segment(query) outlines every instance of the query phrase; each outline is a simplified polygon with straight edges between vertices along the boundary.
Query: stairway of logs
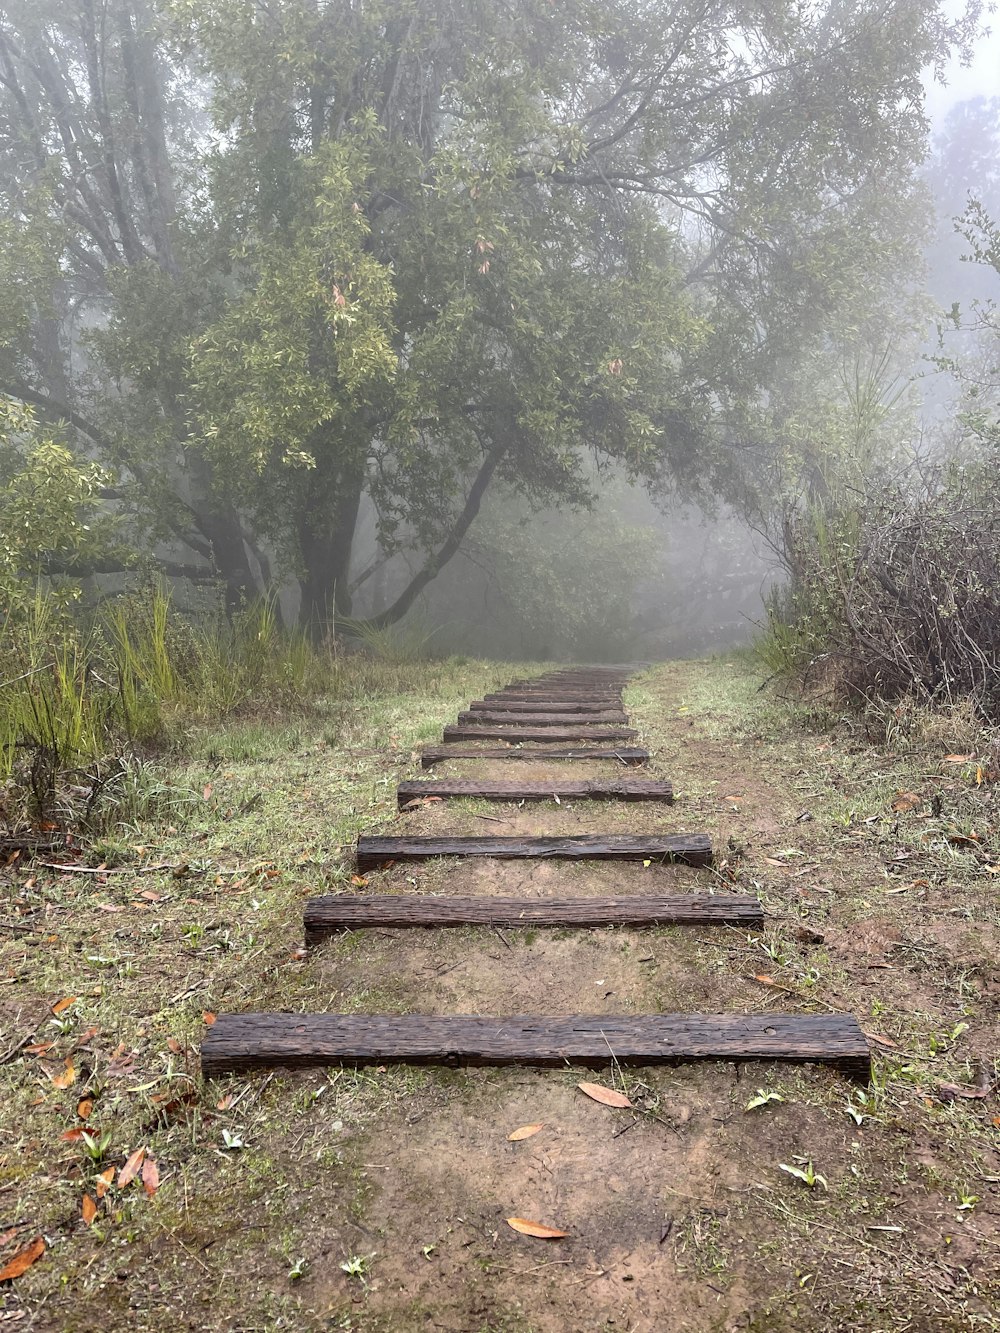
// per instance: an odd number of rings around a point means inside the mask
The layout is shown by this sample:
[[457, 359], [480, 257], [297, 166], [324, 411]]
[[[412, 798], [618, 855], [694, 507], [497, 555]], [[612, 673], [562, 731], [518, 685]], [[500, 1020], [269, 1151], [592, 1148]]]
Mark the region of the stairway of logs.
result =
[[[201, 1046], [202, 1069], [206, 1077], [261, 1068], [405, 1063], [457, 1065], [520, 1064], [544, 1067], [654, 1064], [699, 1059], [803, 1061], [827, 1064], [856, 1079], [870, 1078], [870, 1053], [864, 1034], [850, 1013], [780, 1014], [760, 1013], [544, 1016], [460, 1016], [261, 1013], [220, 1013]], [[515, 763], [519, 774], [509, 781], [430, 778], [398, 784], [399, 809], [429, 797], [509, 801], [580, 800], [673, 803], [672, 783], [620, 776], [621, 769], [648, 764], [646, 749], [611, 744], [638, 738], [623, 709], [622, 692], [631, 668], [567, 668], [511, 685], [472, 704], [444, 733], [442, 746], [425, 748], [420, 759], [425, 769], [447, 760], [498, 759]], [[753, 929], [764, 924], [759, 899], [738, 893], [690, 893], [683, 894], [525, 898], [357, 894], [316, 897], [305, 908], [305, 940], [310, 948], [335, 932], [368, 928], [447, 928], [476, 925], [510, 928], [736, 924]], [[712, 865], [711, 841], [706, 834], [590, 834], [568, 837], [360, 837], [355, 851], [359, 875], [389, 864], [446, 856], [668, 862], [702, 868]], [[553, 783], [524, 777], [524, 761], [602, 761], [613, 766], [614, 777]], [[502, 746], [468, 745], [501, 740]]]

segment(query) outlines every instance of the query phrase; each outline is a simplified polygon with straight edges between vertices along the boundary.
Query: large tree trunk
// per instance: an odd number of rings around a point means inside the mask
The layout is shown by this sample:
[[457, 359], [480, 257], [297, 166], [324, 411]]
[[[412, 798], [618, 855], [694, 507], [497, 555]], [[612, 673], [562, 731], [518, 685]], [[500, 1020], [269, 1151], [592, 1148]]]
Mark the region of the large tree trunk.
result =
[[350, 616], [352, 601], [348, 577], [355, 531], [364, 485], [364, 473], [359, 467], [344, 470], [329, 488], [318, 485], [316, 499], [301, 515], [299, 521], [299, 541], [302, 564], [300, 620], [314, 639], [321, 639], [331, 630], [336, 618]]

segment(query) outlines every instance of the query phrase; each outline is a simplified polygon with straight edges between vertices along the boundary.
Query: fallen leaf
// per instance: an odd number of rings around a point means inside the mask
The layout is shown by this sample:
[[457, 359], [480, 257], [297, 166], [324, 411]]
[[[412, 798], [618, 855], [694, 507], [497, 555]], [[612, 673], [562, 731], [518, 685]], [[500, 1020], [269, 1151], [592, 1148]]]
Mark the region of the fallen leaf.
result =
[[65, 1089], [71, 1086], [76, 1079], [76, 1071], [72, 1058], [66, 1058], [64, 1070], [60, 1073], [53, 1076], [51, 1080], [54, 1086], [59, 1089]]
[[66, 996], [55, 1003], [51, 1008], [52, 1015], [59, 1015], [72, 1005], [76, 1000], [77, 996]]
[[923, 803], [923, 798], [917, 793], [910, 791], [905, 791], [897, 794], [896, 798], [892, 801], [891, 808], [895, 813], [903, 813], [911, 811], [915, 809]]
[[217, 1110], [224, 1111], [230, 1109], [234, 1100], [234, 1095], [230, 1093], [225, 1095], [224, 1097], [217, 1102]]
[[167, 1045], [169, 1050], [176, 1054], [182, 1054], [184, 1049], [182, 1044], [174, 1037], [167, 1038]]
[[630, 1099], [624, 1094], [597, 1084], [586, 1082], [580, 1082], [577, 1086], [586, 1096], [606, 1106], [620, 1108], [628, 1108], [632, 1106]]
[[42, 1236], [38, 1236], [14, 1255], [11, 1259], [0, 1271], [0, 1282], [14, 1279], [21, 1276], [34, 1262], [44, 1254], [46, 1247], [45, 1242]]
[[985, 1099], [988, 1095], [990, 1088], [966, 1085], [958, 1085], [945, 1082], [937, 1084], [937, 1094], [941, 1100], [946, 1101], [957, 1099]]
[[544, 1127], [544, 1123], [538, 1123], [521, 1126], [507, 1136], [508, 1141], [514, 1142], [523, 1140], [531, 1137], [536, 1134]]
[[24, 1047], [25, 1054], [38, 1055], [43, 1054], [52, 1049], [54, 1042], [44, 1042]]
[[778, 859], [769, 856], [765, 856], [764, 859], [767, 864], [782, 868], [787, 868], [786, 863]]
[[942, 761], [948, 763], [962, 763], [967, 762], [973, 759], [974, 755], [970, 754], [953, 754], [945, 756]]
[[738, 803], [742, 802], [744, 798], [740, 796], [731, 795], [722, 797], [723, 801], [731, 803]]
[[149, 902], [156, 902], [160, 900], [161, 895], [151, 889], [141, 890], [138, 896], [143, 899]]
[[152, 1158], [147, 1156], [142, 1164], [141, 1173], [142, 1184], [147, 1196], [151, 1197], [155, 1194], [159, 1184], [159, 1176], [157, 1164]]
[[214, 1012], [205, 1010], [202, 1015], [203, 1021], [206, 1026], [210, 1026], [214, 1024], [217, 1016]]
[[114, 1166], [108, 1168], [98, 1176], [95, 1188], [96, 1195], [99, 1200], [103, 1198], [111, 1186], [114, 1175]]
[[565, 1237], [568, 1233], [566, 1231], [533, 1221], [515, 1217], [505, 1219], [509, 1226], [519, 1233], [536, 1238], [549, 1239], [556, 1239]]
[[889, 1049], [898, 1049], [897, 1044], [893, 1040], [876, 1033], [870, 1032], [865, 1032], [864, 1034], [868, 1040], [872, 1041], [879, 1045]]
[[146, 1150], [144, 1146], [135, 1150], [129, 1157], [119, 1173], [117, 1183], [119, 1189], [123, 1188], [135, 1178], [141, 1167], [145, 1156]]
[[81, 1211], [82, 1219], [87, 1226], [91, 1225], [98, 1213], [98, 1206], [94, 1199], [87, 1193], [85, 1193], [82, 1200]]
[[203, 789], [203, 798], [206, 802], [210, 799], [213, 793], [213, 787], [211, 783], [206, 783]]
[[364, 876], [352, 875], [351, 878], [351, 883], [356, 887], [366, 887], [368, 882]]
[[77, 1126], [63, 1132], [60, 1136], [61, 1140], [68, 1142], [76, 1142], [80, 1140], [84, 1134], [94, 1132], [86, 1126]]

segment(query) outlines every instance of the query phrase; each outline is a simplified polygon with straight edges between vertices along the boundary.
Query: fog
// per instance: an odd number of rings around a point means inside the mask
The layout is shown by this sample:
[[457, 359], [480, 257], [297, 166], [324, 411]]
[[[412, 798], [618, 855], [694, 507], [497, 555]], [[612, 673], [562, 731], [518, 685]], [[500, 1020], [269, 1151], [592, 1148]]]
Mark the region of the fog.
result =
[[381, 16], [349, 3], [286, 0], [254, 14], [199, 0], [182, 11], [142, 0], [108, 0], [113, 22], [95, 28], [88, 4], [17, 1], [0, 18], [0, 388], [9, 407], [4, 443], [5, 518], [39, 532], [9, 560], [94, 602], [163, 577], [179, 607], [198, 615], [276, 592], [282, 617], [322, 640], [371, 630], [445, 653], [592, 660], [702, 656], [751, 642], [789, 573], [783, 533], [809, 507], [981, 449], [998, 415], [993, 301], [1000, 297], [1000, 41], [973, 7], [776, 6], [758, 21], [720, 6], [612, 4], [604, 26], [583, 6], [469, 6], [464, 20], [434, 0]]

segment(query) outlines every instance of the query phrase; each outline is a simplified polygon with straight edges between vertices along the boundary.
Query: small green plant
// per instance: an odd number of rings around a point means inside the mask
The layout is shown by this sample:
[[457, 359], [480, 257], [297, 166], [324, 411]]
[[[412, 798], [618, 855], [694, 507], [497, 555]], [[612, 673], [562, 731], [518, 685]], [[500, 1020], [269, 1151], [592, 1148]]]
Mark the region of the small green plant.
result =
[[796, 1165], [778, 1163], [780, 1169], [811, 1188], [819, 1186], [824, 1190], [828, 1190], [828, 1182], [823, 1175], [815, 1171], [812, 1160], [804, 1158], [795, 1158]]
[[762, 1107], [770, 1103], [781, 1103], [786, 1100], [781, 1094], [774, 1090], [770, 1090], [759, 1088], [755, 1096], [748, 1101], [744, 1109], [748, 1112], [755, 1109]]
[[81, 1137], [81, 1142], [84, 1152], [91, 1161], [98, 1163], [104, 1158], [111, 1145], [113, 1136], [111, 1131], [106, 1131], [98, 1136], [89, 1132], [84, 1131]]
[[349, 1277], [364, 1281], [370, 1272], [371, 1256], [352, 1255], [340, 1264], [340, 1267]]
[[245, 1147], [245, 1143], [240, 1134], [231, 1131], [227, 1129], [223, 1129], [222, 1133], [223, 1141], [223, 1150], [234, 1152], [241, 1150]]
[[961, 1223], [965, 1221], [966, 1217], [972, 1212], [980, 1201], [980, 1196], [970, 1192], [967, 1186], [963, 1186], [958, 1189], [956, 1194], [957, 1202], [957, 1215], [956, 1220]]
[[288, 1277], [290, 1281], [298, 1281], [304, 1276], [308, 1268], [308, 1260], [304, 1257], [299, 1257], [291, 1266], [288, 1273]]

